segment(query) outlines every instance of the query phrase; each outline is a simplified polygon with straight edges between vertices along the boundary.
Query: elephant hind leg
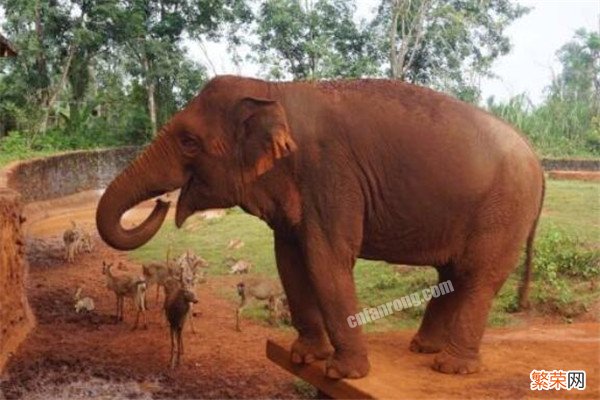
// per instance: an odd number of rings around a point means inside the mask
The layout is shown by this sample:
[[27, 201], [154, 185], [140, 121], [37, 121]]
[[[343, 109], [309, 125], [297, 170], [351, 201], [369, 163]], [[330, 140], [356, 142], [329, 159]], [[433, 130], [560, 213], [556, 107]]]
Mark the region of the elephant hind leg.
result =
[[[432, 298], [427, 305], [424, 316], [419, 329], [413, 338], [409, 347], [412, 352], [421, 353], [437, 353], [441, 351], [447, 341], [449, 331], [456, 308], [457, 300], [456, 292], [452, 291]], [[448, 264], [438, 268], [438, 283], [450, 281], [455, 283], [452, 264]]]
[[464, 374], [480, 371], [479, 347], [486, 325], [488, 316], [494, 297], [516, 265], [519, 256], [521, 241], [514, 239], [518, 236], [505, 235], [503, 236], [493, 233], [482, 234], [472, 240], [466, 253], [462, 260], [457, 261], [453, 269], [454, 305], [455, 309], [451, 323], [448, 329], [448, 337], [443, 349], [434, 359], [433, 368], [439, 372]]

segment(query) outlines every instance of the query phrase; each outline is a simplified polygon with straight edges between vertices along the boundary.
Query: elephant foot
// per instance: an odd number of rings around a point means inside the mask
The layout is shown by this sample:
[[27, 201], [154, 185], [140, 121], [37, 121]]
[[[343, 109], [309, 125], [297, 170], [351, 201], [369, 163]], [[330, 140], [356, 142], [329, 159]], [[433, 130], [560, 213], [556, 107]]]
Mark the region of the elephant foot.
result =
[[444, 351], [435, 356], [432, 368], [439, 372], [449, 374], [469, 374], [479, 372], [481, 368], [481, 363], [479, 357], [471, 358], [462, 358], [451, 355]]
[[299, 336], [291, 346], [291, 361], [295, 364], [310, 364], [317, 360], [323, 360], [328, 358], [333, 353], [333, 349], [325, 336], [319, 339], [309, 339], [305, 337]]
[[444, 345], [443, 341], [435, 342], [437, 341], [426, 340], [421, 337], [418, 332], [413, 338], [409, 346], [410, 351], [417, 353], [439, 353], [442, 349]]
[[365, 377], [368, 373], [370, 369], [370, 365], [366, 355], [358, 355], [355, 353], [342, 353], [336, 352], [328, 361], [326, 367], [326, 377], [333, 379], [341, 379], [345, 378], [354, 379]]

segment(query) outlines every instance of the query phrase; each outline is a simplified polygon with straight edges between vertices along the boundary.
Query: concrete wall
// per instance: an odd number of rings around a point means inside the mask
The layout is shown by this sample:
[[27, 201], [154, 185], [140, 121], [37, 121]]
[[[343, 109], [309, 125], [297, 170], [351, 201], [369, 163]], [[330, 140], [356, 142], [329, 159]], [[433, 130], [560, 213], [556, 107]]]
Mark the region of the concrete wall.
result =
[[6, 176], [6, 185], [20, 193], [23, 201], [27, 203], [34, 201], [47, 200], [87, 190], [98, 189], [107, 186], [115, 175], [125, 167], [140, 151], [140, 147], [125, 147], [116, 149], [87, 151], [80, 151], [39, 159], [19, 163], [9, 166]]
[[542, 160], [542, 165], [545, 171], [600, 171], [600, 159], [560, 159], [546, 158]]
[[141, 148], [135, 147], [104, 150], [72, 152], [42, 159], [37, 159], [19, 163], [15, 163], [0, 171], [0, 372], [11, 354], [25, 338], [35, 323], [27, 301], [26, 292], [27, 261], [24, 256], [24, 239], [22, 230], [24, 204], [36, 201], [47, 200], [72, 194], [80, 191], [104, 188], [139, 152]]

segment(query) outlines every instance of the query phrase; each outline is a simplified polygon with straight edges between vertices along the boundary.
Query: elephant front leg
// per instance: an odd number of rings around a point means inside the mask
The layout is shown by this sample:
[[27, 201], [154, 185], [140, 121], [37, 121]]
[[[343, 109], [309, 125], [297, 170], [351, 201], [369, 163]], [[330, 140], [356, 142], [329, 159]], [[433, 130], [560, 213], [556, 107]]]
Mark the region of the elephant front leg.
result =
[[299, 364], [304, 363], [308, 364], [319, 359], [326, 359], [333, 351], [327, 336], [315, 293], [309, 278], [303, 255], [296, 240], [275, 232], [275, 251], [278, 270], [286, 295], [291, 314], [292, 322], [298, 333], [298, 337], [292, 345], [291, 350], [291, 358], [293, 363]]
[[332, 379], [353, 378], [361, 378], [368, 374], [370, 367], [367, 355], [366, 345], [359, 326], [352, 327], [348, 322], [348, 317], [357, 313], [357, 296], [352, 272], [358, 251], [351, 251], [355, 247], [347, 243], [332, 243], [336, 238], [327, 238], [320, 232], [312, 232], [307, 235], [306, 251], [309, 276], [322, 313], [329, 338], [335, 350], [333, 355], [328, 361], [325, 374]]

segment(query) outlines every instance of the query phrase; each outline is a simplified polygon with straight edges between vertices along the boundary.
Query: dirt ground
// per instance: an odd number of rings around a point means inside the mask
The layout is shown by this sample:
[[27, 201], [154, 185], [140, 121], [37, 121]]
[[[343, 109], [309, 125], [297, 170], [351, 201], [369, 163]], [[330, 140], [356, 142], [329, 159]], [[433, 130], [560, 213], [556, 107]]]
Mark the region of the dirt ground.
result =
[[560, 180], [571, 180], [588, 181], [592, 181], [596, 182], [600, 181], [600, 171], [551, 171], [547, 174], [551, 179]]
[[[125, 310], [125, 324], [113, 321], [115, 298], [107, 291], [101, 271], [101, 260], [125, 264], [126, 273], [141, 273], [140, 266], [128, 260], [126, 254], [107, 248], [96, 236], [96, 252], [82, 255], [72, 264], [63, 263], [61, 236], [71, 219], [84, 220], [89, 228], [93, 227], [94, 203], [86, 200], [85, 204], [56, 207], [39, 207], [48, 211], [27, 229], [29, 236], [27, 245], [30, 268], [28, 289], [30, 302], [38, 325], [10, 361], [0, 381], [0, 397], [40, 399], [57, 398], [130, 398], [134, 399], [175, 398], [301, 398], [295, 378], [264, 358], [266, 337], [290, 342], [294, 336], [292, 331], [244, 320], [243, 333], [235, 332], [233, 320], [235, 304], [216, 294], [233, 289], [239, 278], [210, 276], [207, 284], [200, 286], [194, 320], [197, 333], [192, 335], [188, 325], [184, 335], [186, 348], [182, 366], [176, 371], [168, 370], [169, 350], [168, 330], [161, 309], [162, 304], [155, 301], [155, 290], [150, 291], [149, 329], [131, 330], [133, 313], [130, 307]], [[599, 398], [600, 325], [594, 315], [591, 322], [555, 326], [536, 321], [517, 329], [489, 329], [484, 339], [483, 354], [485, 364], [494, 370], [492, 385], [489, 374], [483, 373], [466, 377], [441, 376], [427, 368], [431, 357], [411, 354], [406, 349], [413, 331], [371, 335], [369, 341], [377, 348], [388, 342], [401, 349], [403, 359], [388, 368], [385, 364], [373, 366], [375, 371], [384, 368], [391, 379], [406, 380], [413, 376], [418, 385], [399, 384], [398, 397], [409, 398], [434, 396], [449, 397], [489, 398], [558, 397]], [[583, 369], [587, 371], [589, 389], [584, 392], [530, 392], [528, 371], [535, 369]], [[95, 298], [97, 310], [88, 314], [75, 314], [72, 299], [76, 286], [84, 286], [84, 294]], [[143, 217], [145, 211], [128, 215], [131, 221]], [[429, 381], [431, 392], [426, 387]]]

